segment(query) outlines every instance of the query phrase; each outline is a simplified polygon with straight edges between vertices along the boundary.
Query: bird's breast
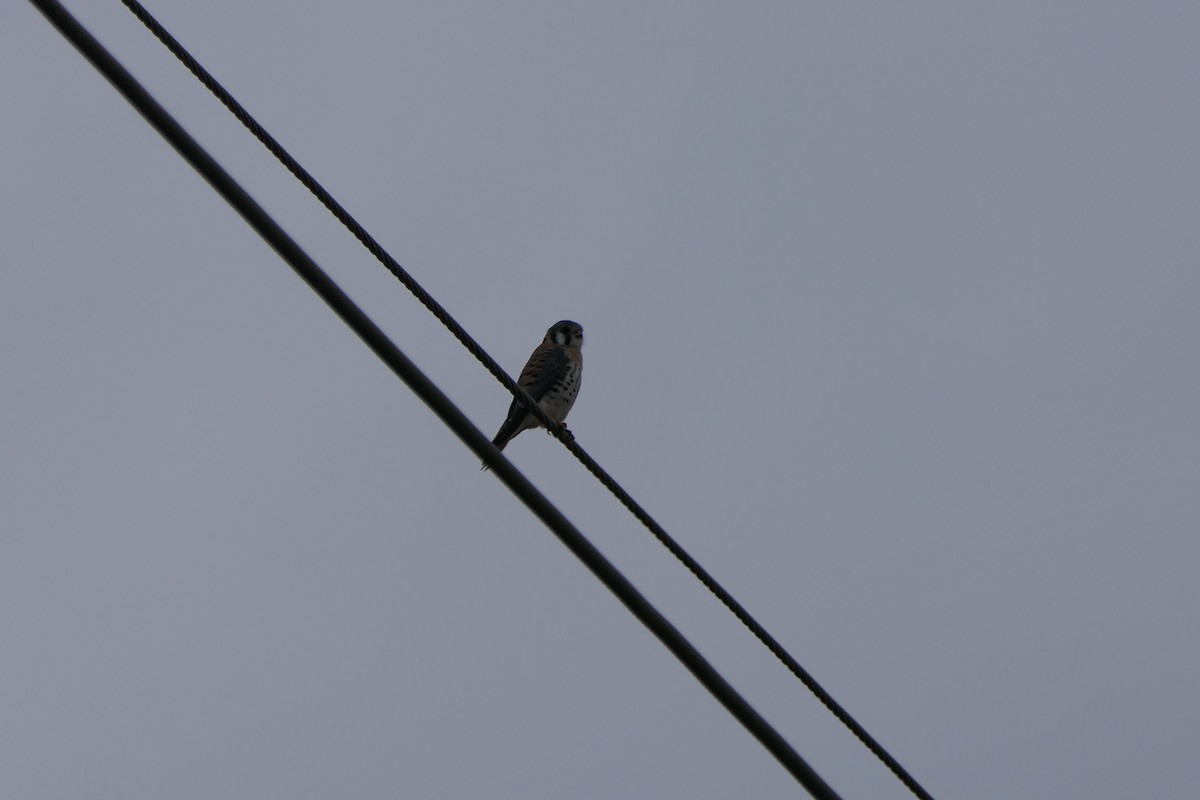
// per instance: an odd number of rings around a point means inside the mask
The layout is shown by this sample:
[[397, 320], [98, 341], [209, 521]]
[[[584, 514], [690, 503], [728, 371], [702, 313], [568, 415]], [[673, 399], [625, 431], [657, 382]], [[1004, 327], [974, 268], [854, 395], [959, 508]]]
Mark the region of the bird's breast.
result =
[[539, 402], [544, 411], [557, 422], [562, 422], [566, 416], [574, 402], [579, 390], [581, 375], [581, 370], [578, 363], [571, 361], [563, 371], [550, 389]]

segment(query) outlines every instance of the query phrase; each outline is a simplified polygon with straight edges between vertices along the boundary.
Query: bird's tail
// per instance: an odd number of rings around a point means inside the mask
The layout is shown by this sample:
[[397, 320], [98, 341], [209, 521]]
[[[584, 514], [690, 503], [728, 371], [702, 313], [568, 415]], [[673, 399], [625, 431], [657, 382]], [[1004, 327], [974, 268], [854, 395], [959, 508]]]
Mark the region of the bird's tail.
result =
[[[506, 421], [492, 441], [492, 443], [498, 450], [502, 451], [507, 444], [515, 435], [515, 430], [509, 430], [510, 427]], [[481, 471], [488, 471], [488, 466], [485, 461], [481, 467]]]

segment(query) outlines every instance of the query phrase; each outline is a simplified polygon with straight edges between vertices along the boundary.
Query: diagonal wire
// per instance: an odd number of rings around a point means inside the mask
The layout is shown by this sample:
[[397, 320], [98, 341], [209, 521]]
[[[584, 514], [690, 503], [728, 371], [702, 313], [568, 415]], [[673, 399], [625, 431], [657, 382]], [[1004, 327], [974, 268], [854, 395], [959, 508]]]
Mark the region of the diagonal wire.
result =
[[813, 770], [685, 638], [508, 459], [499, 454], [489, 440], [467, 417], [383, 332], [241, 186], [210, 155], [57, 0], [30, 0], [45, 16], [246, 221], [413, 392], [479, 457], [494, 454], [491, 464], [496, 474], [551, 530], [701, 682], [724, 705], [815, 798], [838, 800], [838, 796]]
[[[570, 433], [547, 415], [533, 400], [432, 296], [382, 247], [316, 179], [285, 150], [282, 146], [137, 0], [121, 1], [311, 193], [445, 326], [456, 339], [550, 431], [616, 499], [729, 610], [840, 721], [919, 799], [933, 800], [931, 796], [902, 765], [841, 706], [757, 620], [654, 520], [646, 510], [606, 471], [576, 443]], [[492, 462], [489, 454], [484, 459], [490, 466]]]

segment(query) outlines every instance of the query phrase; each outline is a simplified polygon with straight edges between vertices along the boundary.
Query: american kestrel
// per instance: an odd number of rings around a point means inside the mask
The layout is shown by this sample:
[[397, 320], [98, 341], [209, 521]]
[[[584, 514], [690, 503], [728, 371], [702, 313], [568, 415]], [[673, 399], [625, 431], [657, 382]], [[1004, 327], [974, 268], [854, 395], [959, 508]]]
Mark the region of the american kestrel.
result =
[[[547, 330], [543, 341], [533, 352], [518, 378], [518, 385], [527, 391], [550, 418], [562, 424], [577, 397], [581, 382], [583, 331], [578, 323], [566, 319], [556, 323]], [[505, 420], [493, 440], [495, 446], [502, 451], [510, 440], [522, 431], [537, 427], [541, 424], [520, 401], [514, 398]]]

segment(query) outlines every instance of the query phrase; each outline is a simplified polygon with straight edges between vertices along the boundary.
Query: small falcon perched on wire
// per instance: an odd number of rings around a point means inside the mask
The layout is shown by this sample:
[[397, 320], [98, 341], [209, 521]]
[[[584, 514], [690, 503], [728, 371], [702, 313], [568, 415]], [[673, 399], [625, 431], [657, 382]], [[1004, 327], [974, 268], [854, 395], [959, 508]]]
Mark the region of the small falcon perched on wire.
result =
[[[583, 331], [578, 323], [563, 319], [548, 329], [542, 342], [533, 352], [518, 378], [517, 384], [527, 391], [549, 417], [559, 423], [563, 423], [577, 397], [581, 383]], [[518, 399], [514, 398], [505, 420], [493, 440], [495, 446], [502, 451], [510, 440], [523, 431], [542, 425]]]

